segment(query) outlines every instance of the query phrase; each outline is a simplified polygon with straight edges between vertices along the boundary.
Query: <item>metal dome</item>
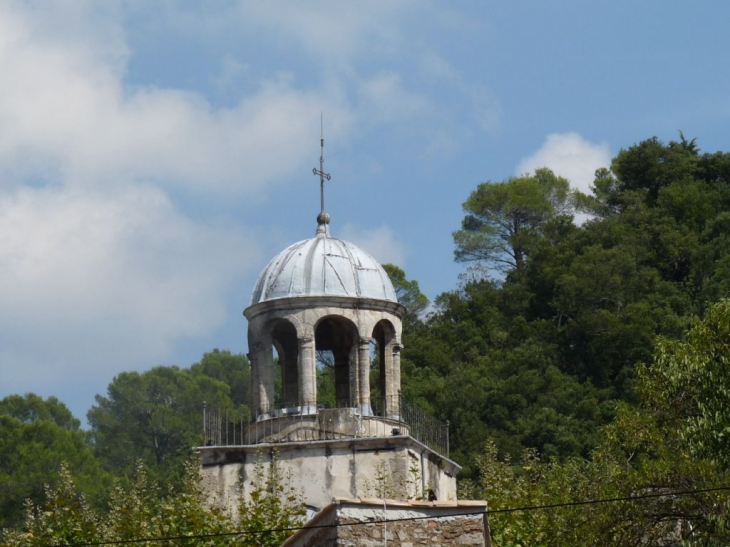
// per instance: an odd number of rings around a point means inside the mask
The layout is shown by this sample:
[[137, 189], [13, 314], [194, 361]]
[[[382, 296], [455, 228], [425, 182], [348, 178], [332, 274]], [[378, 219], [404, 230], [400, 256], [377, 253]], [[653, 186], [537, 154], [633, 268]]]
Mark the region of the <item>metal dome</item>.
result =
[[274, 257], [264, 269], [257, 280], [251, 299], [251, 305], [282, 298], [318, 296], [341, 296], [357, 298], [367, 298], [398, 302], [394, 288], [386, 272], [375, 259], [358, 247], [348, 242], [329, 236], [325, 230], [319, 230], [316, 237], [293, 244]]

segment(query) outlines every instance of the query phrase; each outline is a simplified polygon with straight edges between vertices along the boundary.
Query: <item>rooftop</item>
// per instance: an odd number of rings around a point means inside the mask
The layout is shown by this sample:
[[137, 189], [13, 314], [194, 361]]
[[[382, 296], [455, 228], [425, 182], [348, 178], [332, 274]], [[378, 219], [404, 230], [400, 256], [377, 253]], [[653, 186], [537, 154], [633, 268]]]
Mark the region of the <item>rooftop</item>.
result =
[[257, 280], [251, 299], [250, 305], [283, 298], [317, 296], [340, 296], [358, 298], [368, 298], [398, 302], [394, 288], [386, 272], [374, 258], [360, 248], [349, 242], [329, 236], [327, 228], [320, 225], [316, 237], [293, 244], [275, 256], [264, 269]]

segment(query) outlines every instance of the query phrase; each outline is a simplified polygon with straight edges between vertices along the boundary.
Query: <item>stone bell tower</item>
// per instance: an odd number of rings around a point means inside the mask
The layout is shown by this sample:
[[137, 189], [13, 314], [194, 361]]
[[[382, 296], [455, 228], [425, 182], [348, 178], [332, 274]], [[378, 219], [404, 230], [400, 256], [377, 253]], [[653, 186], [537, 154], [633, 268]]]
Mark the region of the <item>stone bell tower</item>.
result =
[[[248, 337], [254, 389], [253, 406], [258, 421], [287, 414], [308, 415], [317, 413], [316, 352], [329, 352], [333, 361], [337, 407], [355, 408], [360, 415], [372, 416], [374, 403], [383, 416], [397, 419], [400, 382], [401, 318], [404, 310], [385, 271], [373, 258], [352, 244], [329, 236], [327, 220], [321, 213], [315, 237], [292, 245], [277, 255], [262, 272], [254, 290], [251, 303], [244, 313], [248, 321]], [[371, 340], [379, 352], [380, 374], [376, 386], [370, 386]], [[281, 401], [274, 399], [274, 375], [279, 367], [281, 372]], [[372, 401], [373, 388], [382, 401]], [[278, 365], [274, 363], [273, 350], [278, 354]]]
[[[313, 510], [322, 509], [336, 498], [379, 497], [407, 500], [415, 497], [455, 501], [457, 464], [448, 459], [448, 427], [403, 400], [401, 393], [400, 359], [403, 306], [399, 303], [393, 286], [383, 267], [365, 251], [330, 234], [330, 217], [324, 210], [324, 181], [329, 179], [320, 156], [320, 169], [312, 170], [320, 177], [321, 205], [314, 237], [295, 243], [277, 254], [261, 272], [244, 315], [248, 321], [248, 341], [253, 386], [250, 423], [234, 423], [229, 417], [209, 412], [204, 419], [207, 446], [198, 448], [208, 491], [217, 500], [234, 499], [242, 482], [245, 492], [257, 458], [274, 458], [273, 453], [304, 494], [305, 503]], [[318, 368], [324, 360], [333, 368], [335, 401], [318, 398]]]

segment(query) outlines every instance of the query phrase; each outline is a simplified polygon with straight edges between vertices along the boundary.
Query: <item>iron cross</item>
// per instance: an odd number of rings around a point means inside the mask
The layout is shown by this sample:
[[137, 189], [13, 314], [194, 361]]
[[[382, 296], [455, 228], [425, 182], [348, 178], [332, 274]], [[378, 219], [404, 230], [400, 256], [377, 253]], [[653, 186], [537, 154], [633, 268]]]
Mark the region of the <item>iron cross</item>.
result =
[[325, 212], [324, 203], [324, 182], [325, 178], [328, 182], [331, 178], [331, 175], [324, 172], [323, 166], [324, 162], [323, 155], [323, 149], [324, 143], [322, 127], [322, 119], [321, 121], [321, 137], [320, 141], [321, 147], [320, 162], [320, 166], [319, 171], [316, 167], [312, 169], [313, 174], [319, 175], [320, 179], [321, 208], [321, 212], [324, 213]]

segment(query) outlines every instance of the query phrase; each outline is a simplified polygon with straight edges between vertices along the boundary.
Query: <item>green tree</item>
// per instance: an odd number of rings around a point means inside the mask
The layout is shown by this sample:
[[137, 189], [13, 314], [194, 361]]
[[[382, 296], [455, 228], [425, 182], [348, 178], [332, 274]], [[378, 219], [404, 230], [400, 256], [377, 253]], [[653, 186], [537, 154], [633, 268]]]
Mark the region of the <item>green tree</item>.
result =
[[642, 394], [652, 410], [658, 413], [666, 413], [666, 407], [672, 408], [668, 416], [676, 425], [681, 439], [693, 457], [710, 460], [730, 471], [730, 300], [723, 300], [710, 306], [702, 320], [696, 319], [684, 340], [659, 339], [656, 349], [654, 364], [651, 369], [641, 368]]
[[[436, 298], [432, 314], [408, 335], [402, 355], [403, 393], [451, 424], [452, 455], [473, 475], [475, 456], [487, 435], [494, 440], [500, 453], [520, 454], [523, 448], [533, 448], [562, 460], [572, 455], [587, 456], [598, 438], [596, 431], [616, 413], [610, 400], [635, 401], [636, 363], [650, 361], [658, 335], [672, 341], [681, 338], [693, 313], [701, 313], [711, 303], [730, 294], [730, 153], [701, 154], [694, 141], [662, 142], [652, 138], [620, 151], [609, 169], [597, 170], [592, 201], [575, 193], [566, 209], [591, 207], [596, 217], [577, 227], [564, 207], [553, 208], [535, 189], [536, 181], [519, 182], [529, 190], [519, 190], [517, 179], [480, 185], [467, 200], [465, 225], [472, 223], [476, 229], [457, 232], [457, 258], [487, 260], [492, 255], [507, 260], [503, 280], [463, 276], [461, 286]], [[514, 201], [513, 196], [537, 197], [526, 210], [537, 212], [531, 225], [519, 219], [521, 254], [510, 245], [513, 224], [506, 223]], [[471, 210], [496, 215], [492, 225]]]
[[[99, 527], [99, 535], [109, 541], [129, 542], [143, 538], [156, 538], [190, 536], [211, 536], [206, 538], [177, 539], [174, 544], [191, 546], [206, 545], [216, 546], [245, 545], [232, 533], [238, 531], [237, 523], [225, 508], [205, 504], [205, 494], [202, 490], [198, 462], [190, 458], [182, 464], [183, 472], [181, 483], [176, 487], [162, 484], [149, 474], [146, 465], [138, 463], [132, 482], [127, 486], [118, 485], [112, 493], [109, 509], [100, 520], [104, 524]], [[151, 541], [150, 545], [159, 544]]]
[[557, 216], [573, 214], [581, 199], [579, 193], [571, 189], [567, 180], [556, 175], [547, 168], [536, 169], [535, 174], [511, 178], [499, 183], [488, 181], [480, 184], [463, 205], [466, 215], [462, 222], [462, 228], [453, 234], [456, 246], [455, 257], [458, 262], [480, 261], [487, 267], [506, 272], [523, 269], [529, 256], [540, 238], [547, 223]]
[[11, 526], [22, 520], [23, 508], [26, 499], [36, 503], [44, 497], [44, 485], [56, 486], [61, 478], [61, 469], [64, 461], [68, 473], [72, 474], [84, 492], [97, 504], [105, 497], [104, 491], [109, 482], [108, 478], [102, 471], [76, 420], [65, 405], [53, 397], [44, 399], [34, 394], [8, 396], [0, 402], [0, 527]]
[[28, 500], [25, 509], [25, 521], [17, 528], [0, 530], [0, 541], [8, 547], [29, 547], [93, 542], [99, 540], [100, 520], [96, 512], [88, 503], [84, 495], [78, 491], [74, 479], [66, 466], [61, 466], [56, 487], [45, 486], [45, 498], [37, 503]]
[[155, 477], [170, 479], [178, 476], [181, 464], [187, 457], [191, 448], [202, 444], [201, 418], [203, 402], [217, 408], [232, 408], [229, 385], [202, 374], [194, 373], [172, 366], [154, 368], [142, 373], [126, 372], [117, 375], [108, 387], [107, 397], [96, 395], [96, 403], [88, 413], [96, 454], [107, 470], [119, 475], [128, 477], [132, 475], [138, 460], [144, 462]]
[[680, 132], [680, 141], [673, 141], [666, 145], [655, 137], [643, 141], [627, 149], [619, 151], [618, 155], [612, 161], [611, 169], [619, 181], [618, 192], [639, 192], [644, 196], [648, 205], [656, 202], [662, 189], [684, 179], [695, 175], [699, 166], [699, 150], [694, 139], [688, 142]]
[[43, 420], [50, 421], [62, 428], [71, 431], [80, 431], [80, 422], [63, 403], [55, 397], [51, 396], [45, 399], [33, 393], [28, 393], [24, 395], [9, 395], [0, 401], [0, 413], [17, 419], [25, 423], [32, 423], [37, 420]]
[[196, 376], [205, 376], [222, 382], [228, 385], [230, 389], [230, 397], [233, 404], [238, 407], [243, 406], [250, 408], [251, 402], [251, 385], [250, 364], [246, 355], [233, 353], [228, 350], [220, 350], [216, 348], [204, 354], [201, 360], [190, 367], [190, 373]]
[[[495, 513], [489, 521], [497, 545], [534, 545], [563, 546], [581, 544], [622, 545], [727, 545], [730, 540], [730, 494], [725, 490], [730, 480], [730, 472], [726, 432], [730, 424], [730, 376], [727, 372], [727, 349], [730, 345], [730, 301], [723, 301], [710, 306], [703, 319], [696, 319], [683, 341], [658, 340], [652, 365], [639, 367], [636, 390], [639, 404], [619, 403], [615, 419], [602, 430], [602, 439], [589, 459], [572, 458], [563, 463], [540, 461], [535, 452], [527, 452], [518, 466], [513, 466], [509, 459], [499, 459], [495, 444], [490, 444], [478, 462], [480, 481], [473, 493], [486, 497]], [[566, 504], [562, 507], [499, 512], [505, 509]], [[574, 501], [621, 500], [579, 505]], [[713, 488], [717, 491], [688, 493]]]

